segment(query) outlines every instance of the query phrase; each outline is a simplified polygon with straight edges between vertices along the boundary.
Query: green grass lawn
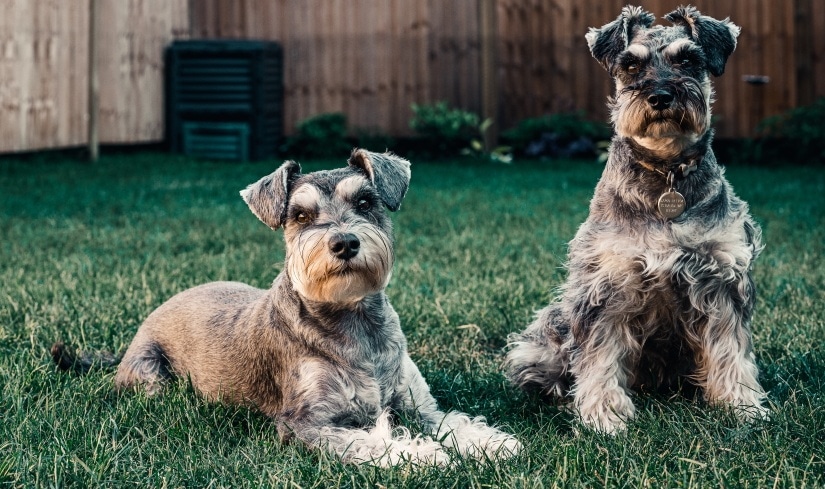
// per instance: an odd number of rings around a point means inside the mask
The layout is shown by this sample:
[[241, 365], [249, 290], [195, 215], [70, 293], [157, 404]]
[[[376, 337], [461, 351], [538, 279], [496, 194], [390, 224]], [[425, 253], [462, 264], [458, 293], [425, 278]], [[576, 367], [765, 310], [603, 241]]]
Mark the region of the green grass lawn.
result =
[[[284, 241], [250, 214], [237, 191], [276, 168], [278, 162], [243, 164], [200, 162], [162, 154], [107, 155], [96, 166], [56, 158], [0, 161], [0, 487], [266, 487], [823, 487], [825, 476], [825, 184], [822, 167], [728, 168], [729, 178], [763, 227], [767, 248], [754, 268], [759, 295], [753, 328], [758, 362], [774, 413], [769, 422], [742, 426], [728, 413], [692, 399], [638, 397], [639, 419], [615, 439], [591, 433], [573, 434], [570, 415], [507, 386], [499, 367], [507, 333], [523, 328], [561, 282], [566, 245], [587, 213], [588, 202], [601, 169], [593, 163], [569, 161], [501, 166], [463, 161], [440, 163], [414, 162], [410, 193], [394, 218], [398, 261], [388, 293], [401, 319], [412, 353], [442, 407], [481, 415], [517, 434], [526, 446], [523, 454], [496, 467], [463, 460], [446, 469], [352, 467], [296, 444], [281, 446], [272, 421], [248, 409], [206, 403], [182, 381], [159, 398], [112, 393], [112, 371], [95, 370], [84, 377], [60, 373], [51, 364], [47, 349], [58, 338], [85, 348], [125, 349], [145, 315], [176, 292], [211, 280], [237, 280], [266, 288], [282, 268]], [[343, 164], [339, 161], [305, 164], [305, 171]]]

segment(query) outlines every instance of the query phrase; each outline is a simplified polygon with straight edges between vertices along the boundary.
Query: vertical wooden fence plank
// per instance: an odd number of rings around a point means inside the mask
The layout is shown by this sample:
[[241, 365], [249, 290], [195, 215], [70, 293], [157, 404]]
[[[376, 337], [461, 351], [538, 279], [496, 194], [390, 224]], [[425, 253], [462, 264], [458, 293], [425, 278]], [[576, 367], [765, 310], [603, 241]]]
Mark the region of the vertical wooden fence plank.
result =
[[99, 0], [89, 0], [88, 68], [88, 108], [87, 112], [88, 122], [88, 147], [89, 159], [93, 162], [97, 162], [99, 155], [99, 109], [100, 103], [99, 82], [98, 47], [100, 39], [99, 35], [100, 31], [99, 26], [100, 20], [99, 13]]
[[499, 92], [498, 85], [497, 54], [497, 12], [495, 0], [480, 0], [479, 16], [480, 59], [481, 101], [481, 119], [493, 121], [484, 135], [484, 145], [486, 150], [490, 151], [496, 146], [498, 138], [498, 96]]
[[811, 104], [815, 99], [815, 89], [813, 61], [814, 45], [813, 19], [809, 19], [814, 11], [813, 0], [794, 0], [793, 24], [794, 40], [794, 49], [796, 60], [795, 74], [797, 95], [795, 103], [799, 105]]
[[[813, 80], [813, 98], [825, 97], [825, 2], [818, 0], [812, 0], [811, 9], [811, 14], [806, 20], [811, 23], [809, 28], [812, 33], [811, 46], [811, 55], [812, 61], [811, 76]], [[800, 18], [799, 22], [805, 21]]]

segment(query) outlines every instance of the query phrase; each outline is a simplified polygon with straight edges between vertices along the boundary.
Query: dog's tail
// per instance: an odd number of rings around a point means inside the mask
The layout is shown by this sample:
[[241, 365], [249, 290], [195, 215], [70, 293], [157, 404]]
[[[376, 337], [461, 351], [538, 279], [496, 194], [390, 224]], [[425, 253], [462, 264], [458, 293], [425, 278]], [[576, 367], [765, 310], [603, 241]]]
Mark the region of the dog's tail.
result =
[[110, 352], [103, 351], [99, 352], [79, 352], [72, 346], [59, 341], [52, 346], [50, 350], [52, 358], [58, 368], [64, 371], [70, 371], [78, 373], [86, 373], [93, 367], [97, 367], [107, 369], [115, 367], [120, 363], [122, 355], [116, 355]]

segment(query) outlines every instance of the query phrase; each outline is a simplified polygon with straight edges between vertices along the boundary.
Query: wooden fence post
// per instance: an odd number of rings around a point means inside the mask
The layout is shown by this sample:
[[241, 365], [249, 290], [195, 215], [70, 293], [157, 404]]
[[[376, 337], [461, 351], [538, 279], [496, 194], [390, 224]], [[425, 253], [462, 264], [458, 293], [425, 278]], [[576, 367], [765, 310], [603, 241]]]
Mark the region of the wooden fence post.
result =
[[813, 68], [814, 46], [812, 31], [813, 26], [812, 15], [812, 0], [794, 0], [794, 48], [796, 56], [796, 71], [795, 75], [797, 86], [797, 100], [786, 101], [791, 106], [798, 106], [809, 105], [815, 101], [815, 88]]
[[99, 155], [99, 129], [98, 125], [99, 117], [99, 87], [97, 50], [98, 52], [98, 20], [99, 0], [89, 0], [89, 6], [88, 75], [88, 147], [90, 161], [97, 162]]
[[493, 150], [497, 144], [499, 128], [498, 107], [499, 88], [498, 77], [497, 51], [498, 45], [497, 0], [479, 0], [479, 27], [481, 52], [480, 60], [482, 120], [491, 119], [492, 123], [483, 135], [485, 150], [489, 152]]

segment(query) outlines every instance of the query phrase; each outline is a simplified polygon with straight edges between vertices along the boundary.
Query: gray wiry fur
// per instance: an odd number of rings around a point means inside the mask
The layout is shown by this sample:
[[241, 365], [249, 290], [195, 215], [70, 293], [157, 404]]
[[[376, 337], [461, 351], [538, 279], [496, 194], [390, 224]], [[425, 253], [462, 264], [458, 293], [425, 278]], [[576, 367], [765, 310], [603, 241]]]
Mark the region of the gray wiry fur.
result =
[[[639, 8], [627, 7], [617, 20], [586, 35], [592, 53], [616, 79], [616, 97], [611, 103], [615, 133], [608, 161], [590, 205], [590, 214], [569, 245], [567, 282], [561, 286], [557, 300], [538, 313], [535, 321], [521, 334], [512, 334], [505, 367], [512, 383], [559, 399], [569, 395], [582, 423], [608, 434], [623, 429], [636, 412], [629, 391], [671, 387], [684, 378], [702, 389], [707, 401], [732, 406], [745, 418], [762, 417], [764, 393], [758, 382], [749, 329], [756, 294], [749, 270], [762, 248], [760, 230], [749, 214], [747, 204], [735, 195], [710, 147], [712, 132], [709, 127], [712, 92], [708, 74], [720, 74], [740, 29], [732, 24], [703, 16], [693, 8], [680, 8], [666, 17], [676, 23], [674, 27], [651, 26], [653, 16]], [[665, 174], [675, 174], [675, 187], [686, 199], [686, 210], [679, 216], [668, 220], [657, 211], [657, 199], [668, 189]]]
[[[492, 459], [508, 457], [521, 448], [516, 438], [486, 424], [482, 418], [440, 411], [422, 375], [410, 358], [397, 315], [384, 292], [394, 261], [391, 222], [381, 203], [397, 210], [410, 180], [409, 162], [393, 155], [356, 150], [345, 168], [302, 175], [298, 163], [286, 162], [276, 172], [247, 187], [241, 194], [253, 212], [272, 229], [283, 225], [287, 247], [286, 266], [268, 291], [233, 282], [208, 283], [179, 293], [151, 313], [139, 329], [118, 367], [115, 382], [118, 389], [140, 386], [155, 394], [172, 375], [189, 379], [194, 387], [209, 399], [251, 405], [277, 420], [277, 429], [284, 440], [295, 437], [310, 446], [328, 450], [347, 462], [392, 465], [407, 461], [442, 464], [450, 460], [444, 444], [465, 455]], [[414, 437], [404, 428], [390, 426], [390, 413], [406, 412], [420, 420], [428, 433]], [[55, 359], [71, 365], [57, 350]]]

